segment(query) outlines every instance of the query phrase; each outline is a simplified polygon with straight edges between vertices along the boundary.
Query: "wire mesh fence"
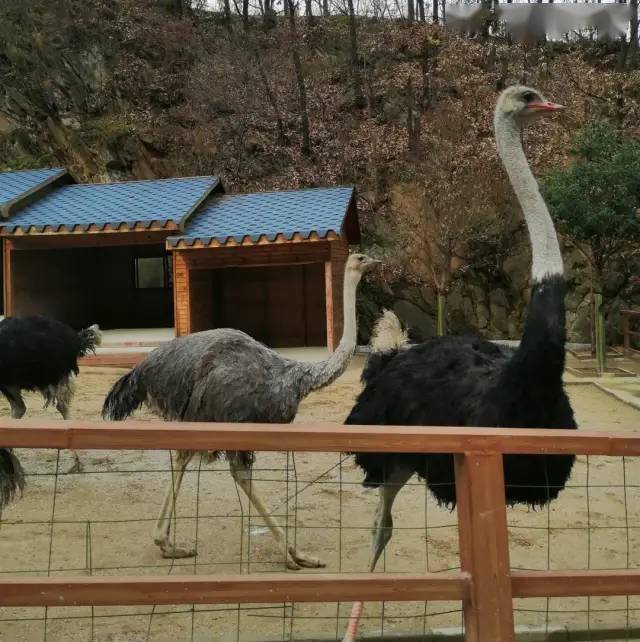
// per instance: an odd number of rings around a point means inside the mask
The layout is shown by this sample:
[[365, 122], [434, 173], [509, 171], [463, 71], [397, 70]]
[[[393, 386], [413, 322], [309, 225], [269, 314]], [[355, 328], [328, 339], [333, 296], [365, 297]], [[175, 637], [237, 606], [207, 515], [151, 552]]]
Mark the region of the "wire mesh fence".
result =
[[[236, 486], [224, 461], [204, 463], [195, 458], [187, 472], [172, 517], [171, 539], [198, 550], [194, 558], [164, 559], [152, 538], [165, 487], [175, 469], [175, 461], [167, 451], [83, 451], [84, 472], [76, 474], [65, 473], [72, 461], [68, 451], [29, 449], [19, 451], [28, 476], [25, 497], [6, 508], [0, 519], [0, 571], [1, 575], [48, 576], [84, 575], [95, 576], [257, 573], [284, 571], [284, 558], [264, 522]], [[352, 604], [288, 603], [283, 604], [0, 608], [0, 639], [15, 640], [341, 640]], [[518, 507], [508, 511], [512, 569], [530, 570], [640, 568], [640, 464], [635, 457], [580, 456], [568, 485], [557, 500], [539, 511]], [[284, 530], [289, 543], [323, 560], [330, 572], [355, 573], [366, 572], [377, 493], [361, 489], [362, 477], [350, 458], [336, 454], [308, 453], [259, 453], [251, 482]], [[460, 568], [456, 513], [439, 508], [421, 481], [414, 477], [399, 495], [394, 508], [394, 536], [378, 569], [397, 573], [443, 572]], [[519, 598], [514, 601], [516, 625], [523, 630], [581, 635], [578, 639], [635, 638], [640, 627], [640, 598], [631, 597]], [[463, 629], [461, 602], [367, 602], [361, 632], [364, 637], [389, 641], [409, 635], [422, 640], [437, 632], [461, 636]]]

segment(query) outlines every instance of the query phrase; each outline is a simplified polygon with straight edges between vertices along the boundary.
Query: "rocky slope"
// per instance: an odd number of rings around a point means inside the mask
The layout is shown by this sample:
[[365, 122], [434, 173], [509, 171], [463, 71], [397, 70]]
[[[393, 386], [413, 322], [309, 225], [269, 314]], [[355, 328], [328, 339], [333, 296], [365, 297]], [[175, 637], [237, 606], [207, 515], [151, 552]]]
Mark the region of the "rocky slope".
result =
[[[285, 22], [267, 30], [257, 20], [246, 33], [238, 23], [229, 28], [214, 14], [172, 15], [152, 0], [85, 1], [5, 0], [0, 8], [0, 163], [4, 168], [67, 165], [83, 180], [146, 178], [213, 173], [221, 176], [228, 190], [237, 191], [348, 183], [357, 185], [365, 245], [390, 259], [390, 267], [379, 281], [368, 285], [362, 311], [367, 320], [381, 304], [393, 305], [419, 338], [434, 332], [434, 293], [394, 264], [404, 247], [392, 230], [402, 225], [410, 208], [425, 207], [408, 197], [419, 185], [435, 196], [453, 193], [458, 170], [482, 168], [490, 172], [471, 187], [482, 205], [485, 192], [499, 189], [498, 200], [487, 197], [484, 212], [499, 202], [504, 223], [486, 246], [479, 248], [449, 297], [449, 327], [455, 332], [476, 328], [490, 337], [513, 338], [519, 336], [528, 288], [529, 254], [521, 219], [498, 166], [491, 134], [491, 113], [497, 90], [511, 82], [528, 82], [569, 107], [567, 117], [534, 128], [525, 136], [528, 152], [537, 175], [568, 161], [567, 151], [572, 134], [588, 117], [613, 117], [632, 132], [638, 125], [640, 86], [638, 74], [617, 74], [614, 53], [601, 45], [524, 48], [452, 36], [434, 26], [362, 21], [359, 25], [359, 66], [364, 79], [366, 107], [353, 108], [348, 24], [340, 17], [310, 23], [298, 20], [298, 44], [307, 85], [312, 154], [306, 157], [300, 150], [298, 94], [291, 58], [291, 40]], [[570, 336], [575, 340], [588, 338], [589, 284], [584, 261], [568, 243], [564, 246], [571, 291], [568, 297]], [[612, 269], [609, 329], [613, 339], [617, 329], [616, 308], [633, 302], [633, 292], [622, 287]], [[444, 136], [449, 141], [449, 160], [441, 158]], [[435, 172], [446, 162], [452, 164], [450, 175]]]

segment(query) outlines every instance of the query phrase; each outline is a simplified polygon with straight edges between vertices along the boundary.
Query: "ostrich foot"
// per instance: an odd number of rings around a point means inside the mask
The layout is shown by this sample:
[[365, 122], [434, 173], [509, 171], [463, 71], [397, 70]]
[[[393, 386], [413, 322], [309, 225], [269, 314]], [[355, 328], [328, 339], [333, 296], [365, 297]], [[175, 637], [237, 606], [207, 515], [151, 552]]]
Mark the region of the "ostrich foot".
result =
[[322, 568], [327, 565], [319, 559], [297, 551], [293, 547], [289, 547], [288, 549], [286, 561], [287, 568], [291, 570], [299, 570], [302, 568]]
[[177, 559], [194, 557], [198, 554], [195, 548], [188, 548], [174, 545], [170, 543], [165, 539], [154, 539], [154, 543], [160, 547], [162, 557], [166, 559]]
[[77, 454], [74, 453], [74, 462], [72, 466], [67, 470], [67, 474], [71, 474], [80, 473], [84, 471], [84, 466], [80, 460]]

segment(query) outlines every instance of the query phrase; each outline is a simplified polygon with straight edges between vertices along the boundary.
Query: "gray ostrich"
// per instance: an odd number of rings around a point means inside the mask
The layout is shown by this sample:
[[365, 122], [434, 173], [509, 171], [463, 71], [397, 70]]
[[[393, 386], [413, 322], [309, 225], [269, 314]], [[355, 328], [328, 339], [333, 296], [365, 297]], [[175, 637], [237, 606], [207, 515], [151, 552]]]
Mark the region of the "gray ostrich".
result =
[[[325, 360], [318, 362], [304, 362], [286, 358], [241, 331], [227, 328], [210, 330], [175, 339], [154, 350], [146, 359], [116, 382], [105, 399], [102, 415], [107, 420], [124, 420], [143, 404], [165, 420], [180, 421], [285, 423], [293, 421], [301, 400], [311, 392], [330, 384], [345, 371], [355, 350], [357, 337], [356, 314], [356, 291], [362, 276], [378, 262], [362, 254], [351, 254], [346, 263], [343, 292], [344, 316], [343, 335], [337, 349]], [[227, 451], [226, 455], [232, 476], [266, 523], [281, 548], [289, 569], [322, 567], [323, 563], [288, 546], [283, 529], [269, 513], [260, 498], [251, 477], [254, 453]], [[178, 451], [176, 455], [177, 465], [167, 491], [156, 526], [154, 540], [165, 558], [182, 558], [196, 555], [195, 549], [176, 546], [169, 541], [170, 523], [185, 470], [196, 451]], [[220, 456], [220, 451], [199, 452], [203, 462], [212, 462]]]

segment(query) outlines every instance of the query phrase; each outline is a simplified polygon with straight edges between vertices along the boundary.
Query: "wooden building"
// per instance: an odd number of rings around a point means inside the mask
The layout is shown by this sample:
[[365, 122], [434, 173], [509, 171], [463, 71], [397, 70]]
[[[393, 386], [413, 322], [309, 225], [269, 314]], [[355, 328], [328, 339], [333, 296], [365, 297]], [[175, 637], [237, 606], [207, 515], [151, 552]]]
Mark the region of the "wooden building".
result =
[[1, 209], [0, 231], [3, 249], [5, 315], [45, 314], [79, 328], [95, 322], [106, 328], [174, 327], [177, 336], [215, 327], [238, 327], [272, 347], [327, 345], [333, 349], [339, 340], [342, 327], [342, 278], [349, 244], [360, 241], [354, 189], [341, 187], [227, 195], [216, 176], [100, 184], [77, 184], [65, 170], [49, 170], [49, 174], [36, 175], [28, 171], [0, 174], [0, 198], [3, 184], [22, 182], [31, 186], [15, 193], [8, 208]]

